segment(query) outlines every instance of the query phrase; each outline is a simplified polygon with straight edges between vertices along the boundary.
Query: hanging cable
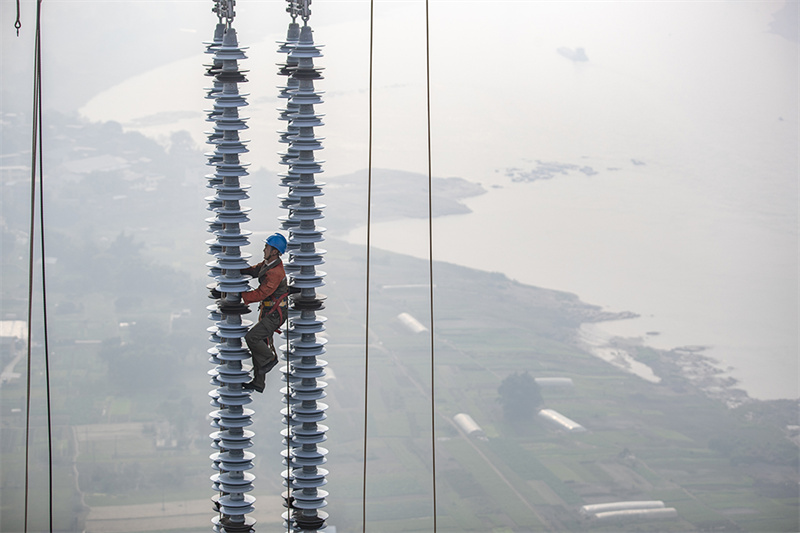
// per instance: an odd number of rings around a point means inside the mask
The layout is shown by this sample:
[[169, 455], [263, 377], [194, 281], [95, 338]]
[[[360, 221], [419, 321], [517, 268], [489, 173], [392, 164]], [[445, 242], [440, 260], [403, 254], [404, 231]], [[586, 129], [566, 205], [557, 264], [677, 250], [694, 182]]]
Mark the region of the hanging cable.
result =
[[425, 1], [426, 51], [426, 84], [427, 98], [426, 102], [427, 114], [427, 152], [428, 174], [428, 219], [429, 241], [429, 275], [430, 297], [430, 375], [431, 382], [430, 406], [431, 426], [432, 475], [433, 532], [437, 531], [436, 467], [435, 411], [435, 352], [434, 329], [434, 282], [433, 271], [432, 190], [432, 161], [431, 138], [430, 54], [429, 15], [429, 0]]
[[36, 194], [36, 180], [38, 168], [39, 190], [40, 242], [42, 256], [42, 287], [44, 354], [46, 390], [47, 433], [48, 449], [48, 476], [49, 530], [53, 532], [53, 479], [52, 456], [52, 430], [49, 362], [49, 348], [47, 320], [45, 231], [44, 225], [43, 172], [42, 124], [42, 110], [41, 25], [41, 12], [42, 0], [37, 0], [34, 49], [34, 73], [32, 127], [31, 173], [31, 209], [29, 245], [28, 313], [27, 318], [27, 372], [26, 395], [26, 431], [24, 519], [24, 531], [28, 531], [29, 458], [30, 443], [32, 351], [32, 323], [33, 283]]
[[[39, 171], [40, 231], [42, 262], [41, 274], [42, 278], [43, 331], [44, 349], [47, 426], [48, 458], [49, 516], [50, 531], [53, 531], [53, 461], [52, 438], [52, 421], [49, 352], [49, 344], [47, 302], [45, 235], [44, 208], [43, 161], [42, 132], [41, 101], [41, 82], [39, 83], [39, 103]], [[41, 76], [41, 64], [39, 67]]]
[[284, 391], [284, 402], [286, 406], [284, 421], [286, 428], [285, 448], [287, 468], [286, 480], [287, 494], [285, 501], [285, 505], [287, 509], [287, 519], [285, 520], [286, 532], [291, 533], [292, 525], [293, 506], [291, 496], [292, 489], [291, 466], [289, 462], [291, 455], [291, 442], [290, 433], [292, 413], [291, 404], [290, 360], [288, 351], [292, 341], [290, 327], [288, 317], [285, 328], [286, 330], [286, 340], [287, 352], [285, 356], [286, 360], [286, 365], [283, 369], [283, 379], [286, 384]]
[[30, 213], [29, 247], [28, 282], [27, 336], [26, 407], [25, 451], [24, 531], [27, 532], [27, 517], [29, 485], [29, 461], [30, 423], [32, 354], [31, 349], [33, 291], [35, 214], [36, 198], [36, 182], [35, 178], [36, 168], [36, 157], [38, 112], [36, 95], [38, 91], [38, 78], [34, 76], [34, 101], [32, 127], [33, 131], [32, 138], [31, 190]]
[[366, 532], [366, 500], [368, 440], [367, 436], [368, 416], [369, 370], [369, 344], [370, 310], [369, 306], [370, 300], [370, 258], [371, 236], [371, 212], [372, 178], [373, 118], [373, 49], [374, 35], [373, 31], [374, 21], [374, 0], [370, 0], [369, 63], [368, 114], [368, 174], [366, 244], [365, 334], [365, 363], [364, 386], [364, 426], [362, 472], [362, 532]]

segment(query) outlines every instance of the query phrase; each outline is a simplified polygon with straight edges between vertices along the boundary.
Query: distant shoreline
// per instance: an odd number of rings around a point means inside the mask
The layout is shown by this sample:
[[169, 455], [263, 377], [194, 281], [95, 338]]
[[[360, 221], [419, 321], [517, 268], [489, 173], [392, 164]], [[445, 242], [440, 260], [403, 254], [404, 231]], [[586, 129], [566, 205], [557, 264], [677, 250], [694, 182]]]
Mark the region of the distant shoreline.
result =
[[[486, 271], [498, 271], [527, 284], [578, 293], [584, 300], [612, 311], [631, 310], [641, 315], [637, 320], [622, 320], [606, 325], [610, 333], [644, 341], [647, 345], [665, 351], [696, 345], [706, 346], [705, 356], [710, 356], [755, 399], [779, 399], [797, 396], [795, 338], [789, 337], [791, 313], [778, 315], [775, 309], [755, 321], [757, 306], [784, 305], [787, 297], [776, 295], [775, 287], [782, 281], [760, 282], [741, 293], [725, 289], [732, 283], [740, 283], [743, 270], [738, 266], [721, 266], [702, 243], [719, 224], [706, 226], [706, 234], [692, 239], [690, 249], [674, 248], [682, 237], [671, 229], [665, 212], [661, 210], [652, 230], [671, 239], [672, 246], [663, 247], [629, 222], [635, 216], [641, 225], [649, 222], [641, 207], [615, 206], [613, 197], [603, 196], [606, 187], [643, 187], [636, 176], [625, 176], [622, 170], [589, 177], [576, 170], [569, 177], [537, 180], [533, 183], [497, 182], [487, 177], [486, 194], [462, 199], [465, 214], [443, 216], [449, 212], [433, 212], [434, 258]], [[423, 259], [428, 258], [425, 190], [410, 186], [394, 197], [373, 203], [373, 213], [386, 212], [384, 222], [372, 221], [371, 245]], [[344, 238], [350, 243], [365, 243], [366, 228], [362, 220]], [[719, 247], [736, 256], [742, 252], [728, 233]], [[417, 203], [418, 211], [405, 217], [395, 211], [397, 204]], [[356, 199], [363, 201], [363, 192], [353, 187], [350, 203], [358, 210]], [[602, 198], [609, 207], [593, 210], [593, 198]], [[679, 270], [688, 274], [684, 285], [672, 273]], [[653, 179], [665, 179], [649, 164], [647, 170]], [[473, 253], [473, 245], [488, 246], [489, 253]], [[653, 210], [661, 209], [649, 195], [643, 199]], [[411, 184], [425, 181], [419, 175]], [[580, 164], [593, 164], [594, 160], [587, 159]], [[751, 239], [749, 246], [761, 246]], [[740, 218], [731, 223], [745, 224]], [[746, 300], [759, 304], [746, 306]]]
[[[725, 370], [721, 369], [718, 361], [702, 353], [706, 348], [702, 346], [693, 346], [677, 347], [671, 350], [664, 350], [645, 346], [640, 340], [599, 333], [602, 326], [595, 322], [587, 322], [578, 329], [577, 344], [590, 353], [618, 368], [653, 383], [661, 383], [663, 379], [659, 372], [659, 368], [670, 367], [691, 385], [701, 391], [707, 397], [721, 401], [729, 408], [735, 408], [749, 402], [770, 400], [761, 400], [750, 397], [746, 391], [737, 387], [738, 383], [736, 379], [725, 375]], [[645, 348], [658, 354], [659, 364], [655, 365], [651, 362], [645, 363], [636, 358], [636, 353], [639, 348]]]

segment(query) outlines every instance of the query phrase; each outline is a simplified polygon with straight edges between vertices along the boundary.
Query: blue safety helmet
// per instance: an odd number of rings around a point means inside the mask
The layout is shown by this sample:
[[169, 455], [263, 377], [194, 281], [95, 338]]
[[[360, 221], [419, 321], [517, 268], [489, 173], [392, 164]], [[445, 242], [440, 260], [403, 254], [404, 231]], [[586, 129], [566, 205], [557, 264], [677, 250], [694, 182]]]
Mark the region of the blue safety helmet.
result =
[[266, 244], [274, 248], [281, 254], [285, 253], [287, 246], [287, 242], [285, 237], [279, 233], [276, 233], [268, 237], [265, 241]]

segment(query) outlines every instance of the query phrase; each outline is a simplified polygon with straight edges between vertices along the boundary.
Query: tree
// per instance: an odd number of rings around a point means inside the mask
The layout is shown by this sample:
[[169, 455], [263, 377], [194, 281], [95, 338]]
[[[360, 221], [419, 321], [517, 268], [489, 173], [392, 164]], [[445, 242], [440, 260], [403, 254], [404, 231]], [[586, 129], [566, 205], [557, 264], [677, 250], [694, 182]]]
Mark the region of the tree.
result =
[[504, 379], [498, 389], [499, 398], [498, 399], [502, 406], [505, 418], [510, 421], [526, 420], [530, 420], [541, 405], [543, 400], [538, 385], [526, 370], [524, 373], [515, 372]]

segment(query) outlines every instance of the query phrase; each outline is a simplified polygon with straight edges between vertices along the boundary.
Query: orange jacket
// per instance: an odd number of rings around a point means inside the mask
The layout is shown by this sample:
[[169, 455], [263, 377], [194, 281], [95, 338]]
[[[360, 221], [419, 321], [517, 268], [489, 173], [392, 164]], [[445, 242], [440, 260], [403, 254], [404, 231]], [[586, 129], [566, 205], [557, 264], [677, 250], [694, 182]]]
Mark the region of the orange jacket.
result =
[[285, 269], [280, 259], [277, 259], [277, 265], [273, 263], [269, 265], [265, 265], [264, 261], [241, 271], [242, 274], [258, 277], [259, 281], [259, 288], [242, 293], [242, 299], [245, 304], [267, 300], [271, 298], [278, 288], [285, 284]]

